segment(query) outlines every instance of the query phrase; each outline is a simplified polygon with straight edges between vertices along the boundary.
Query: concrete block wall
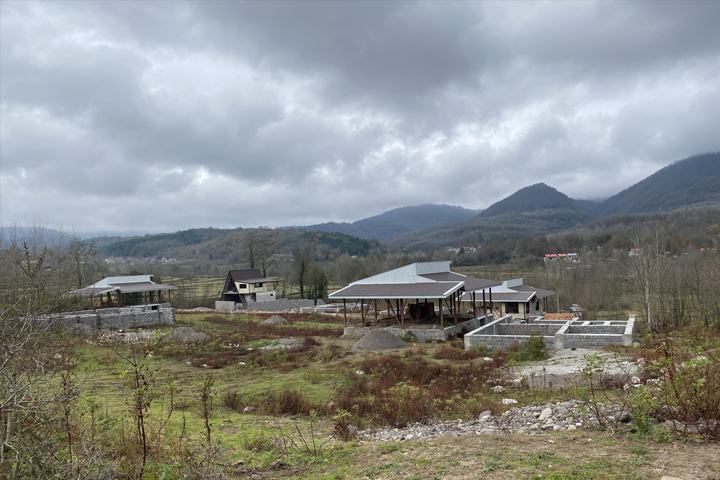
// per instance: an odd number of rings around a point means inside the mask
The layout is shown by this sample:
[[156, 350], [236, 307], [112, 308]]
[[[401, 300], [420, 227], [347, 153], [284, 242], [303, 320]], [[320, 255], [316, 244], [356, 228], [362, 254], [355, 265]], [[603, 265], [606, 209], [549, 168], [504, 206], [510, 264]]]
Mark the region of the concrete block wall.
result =
[[579, 325], [571, 324], [566, 334], [614, 334], [621, 335], [625, 329], [625, 325]]
[[[236, 303], [233, 301], [215, 301], [215, 310], [221, 312], [232, 312], [236, 310]], [[241, 303], [240, 306], [242, 306]]]
[[[531, 333], [540, 333], [544, 330], [548, 330], [553, 332], [561, 327], [554, 324], [548, 324], [544, 325], [537, 322], [530, 324], [512, 324], [513, 319], [511, 315], [507, 315], [496, 320], [465, 335], [464, 340], [465, 349], [468, 350], [474, 346], [482, 344], [491, 349], [498, 348], [508, 349], [514, 343], [521, 344], [529, 339]], [[546, 348], [553, 349], [555, 341], [554, 336], [542, 335]], [[515, 334], [506, 334], [510, 332]], [[525, 334], [518, 334], [521, 332]]]
[[614, 334], [565, 334], [562, 339], [562, 346], [558, 346], [558, 342], [556, 342], [555, 348], [562, 348], [566, 349], [575, 348], [589, 348], [614, 344], [623, 344], [623, 339], [622, 335]]
[[138, 306], [115, 308], [99, 309], [95, 311], [81, 311], [62, 314], [55, 320], [63, 327], [69, 327], [75, 324], [81, 324], [93, 327], [118, 328], [134, 328], [161, 325], [171, 325], [175, 323], [175, 313], [168, 303], [159, 305]]
[[[455, 325], [446, 326], [443, 331], [438, 324], [433, 328], [409, 328], [401, 329], [397, 326], [387, 327], [383, 329], [399, 337], [412, 333], [416, 338], [418, 343], [425, 343], [435, 341], [446, 341], [451, 338], [457, 337], [464, 330], [469, 331], [477, 328], [481, 326], [487, 321], [492, 321], [493, 316], [488, 313], [487, 318], [483, 315]], [[360, 338], [373, 329], [372, 327], [358, 326], [349, 326], [344, 328], [344, 332], [343, 336], [347, 338]]]
[[[282, 299], [259, 302], [248, 301], [247, 311], [279, 312], [287, 310], [294, 310], [315, 305], [315, 301], [304, 299], [300, 300]], [[323, 306], [324, 302], [318, 298], [317, 304]]]

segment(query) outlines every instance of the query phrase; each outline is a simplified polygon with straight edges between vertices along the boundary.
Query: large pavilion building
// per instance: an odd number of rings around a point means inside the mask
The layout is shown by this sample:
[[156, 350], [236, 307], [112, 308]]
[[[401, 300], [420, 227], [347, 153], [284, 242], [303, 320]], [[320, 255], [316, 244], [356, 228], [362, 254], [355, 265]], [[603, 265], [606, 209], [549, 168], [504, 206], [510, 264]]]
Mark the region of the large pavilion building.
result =
[[406, 310], [408, 317], [416, 320], [436, 318], [435, 306], [437, 305], [437, 314], [440, 318], [440, 327], [444, 328], [444, 318], [446, 309], [457, 324], [462, 304], [461, 300], [465, 294], [473, 301], [471, 311], [473, 316], [477, 316], [477, 301], [492, 299], [492, 287], [499, 286], [500, 282], [470, 277], [450, 271], [450, 261], [429, 262], [415, 263], [357, 281], [329, 295], [330, 300], [343, 300], [344, 322], [347, 327], [347, 300], [359, 303], [362, 323], [373, 306], [376, 321], [378, 316], [378, 302], [385, 303], [388, 314], [396, 319], [401, 328], [405, 328]]

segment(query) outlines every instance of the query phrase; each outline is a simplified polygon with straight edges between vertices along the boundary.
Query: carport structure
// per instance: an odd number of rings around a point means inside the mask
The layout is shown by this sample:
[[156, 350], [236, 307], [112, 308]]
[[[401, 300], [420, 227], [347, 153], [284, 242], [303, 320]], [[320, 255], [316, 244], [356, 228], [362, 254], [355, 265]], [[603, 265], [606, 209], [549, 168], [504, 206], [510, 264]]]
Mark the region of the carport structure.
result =
[[[410, 316], [416, 320], [423, 318], [427, 320], [434, 316], [434, 303], [438, 302], [441, 329], [444, 329], [444, 307], [447, 306], [454, 318], [454, 323], [457, 324], [461, 303], [461, 299], [466, 290], [471, 289], [473, 299], [476, 291], [481, 291], [484, 296], [484, 290], [500, 284], [500, 282], [469, 277], [450, 271], [450, 261], [415, 263], [357, 281], [329, 295], [330, 299], [343, 300], [344, 325], [347, 326], [347, 300], [354, 300], [360, 303], [361, 318], [363, 323], [370, 312], [370, 308], [374, 306], [374, 317], [377, 322], [378, 315], [378, 301], [385, 301], [389, 313], [396, 319], [401, 329], [404, 329], [405, 317], [405, 309], [408, 308]], [[477, 316], [476, 304], [473, 302], [473, 316]]]
[[98, 296], [100, 300], [100, 306], [104, 307], [106, 303], [109, 307], [112, 303], [112, 296], [114, 293], [116, 305], [120, 308], [124, 303], [135, 304], [143, 301], [147, 306], [149, 295], [156, 291], [157, 295], [158, 303], [162, 303], [163, 299], [162, 292], [167, 290], [167, 300], [170, 301], [170, 292], [178, 287], [167, 285], [154, 283], [151, 279], [153, 275], [133, 275], [131, 276], [107, 277], [94, 284], [84, 288], [68, 292], [69, 295], [82, 295], [89, 296], [94, 307], [94, 297]]

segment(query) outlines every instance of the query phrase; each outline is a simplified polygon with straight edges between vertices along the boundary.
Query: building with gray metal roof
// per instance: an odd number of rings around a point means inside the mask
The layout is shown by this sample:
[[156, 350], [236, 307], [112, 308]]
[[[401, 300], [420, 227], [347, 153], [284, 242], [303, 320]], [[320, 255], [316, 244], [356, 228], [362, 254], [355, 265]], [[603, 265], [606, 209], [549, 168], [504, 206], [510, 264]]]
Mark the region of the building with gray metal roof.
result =
[[[347, 326], [347, 300], [355, 300], [360, 303], [361, 317], [363, 323], [372, 303], [374, 307], [376, 321], [378, 309], [377, 304], [378, 300], [385, 301], [388, 310], [404, 329], [405, 311], [407, 307], [412, 317], [418, 320], [422, 318], [428, 319], [434, 316], [434, 302], [438, 302], [441, 328], [444, 328], [444, 304], [447, 304], [457, 324], [461, 296], [471, 287], [472, 298], [477, 291], [489, 290], [501, 283], [490, 280], [472, 278], [450, 271], [450, 261], [414, 263], [359, 280], [329, 295], [330, 299], [343, 300], [345, 324]], [[475, 303], [471, 312], [476, 316]], [[414, 307], [409, 302], [414, 299], [416, 301]], [[368, 303], [367, 312], [365, 306], [366, 299]], [[433, 304], [428, 304], [428, 300], [433, 300]], [[419, 304], [421, 300], [425, 301], [423, 305]], [[391, 305], [394, 299], [395, 306]]]

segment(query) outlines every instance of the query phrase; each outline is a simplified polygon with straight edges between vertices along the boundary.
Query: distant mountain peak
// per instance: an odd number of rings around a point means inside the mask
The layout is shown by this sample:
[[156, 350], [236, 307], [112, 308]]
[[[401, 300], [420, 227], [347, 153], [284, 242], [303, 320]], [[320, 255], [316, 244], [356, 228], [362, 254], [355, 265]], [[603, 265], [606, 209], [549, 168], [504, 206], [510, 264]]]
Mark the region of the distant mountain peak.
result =
[[546, 184], [541, 182], [523, 188], [502, 200], [492, 205], [478, 215], [478, 217], [483, 218], [493, 217], [511, 212], [522, 213], [543, 210], [566, 209], [586, 211], [579, 203], [556, 189]]

